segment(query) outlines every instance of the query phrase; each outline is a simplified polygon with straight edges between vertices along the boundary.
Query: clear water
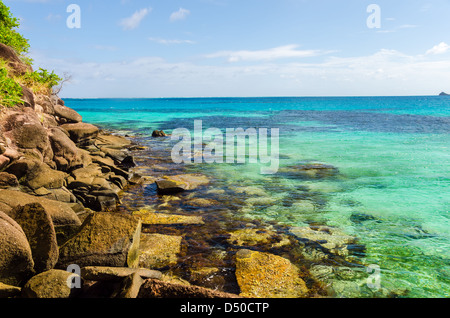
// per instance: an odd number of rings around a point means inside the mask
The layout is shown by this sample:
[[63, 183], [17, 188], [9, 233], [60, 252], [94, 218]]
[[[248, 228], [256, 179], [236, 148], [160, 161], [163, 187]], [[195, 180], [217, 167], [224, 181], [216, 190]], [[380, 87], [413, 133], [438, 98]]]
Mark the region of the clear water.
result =
[[[337, 167], [342, 177], [330, 180], [300, 180], [282, 175], [266, 176], [259, 174], [259, 166], [254, 164], [236, 165], [218, 164], [199, 167], [223, 180], [223, 186], [248, 185], [263, 190], [272, 203], [258, 207], [254, 205], [243, 206], [240, 212], [251, 217], [272, 220], [294, 226], [318, 223], [340, 228], [346, 233], [357, 237], [367, 248], [361, 263], [381, 266], [381, 285], [390, 290], [408, 290], [407, 297], [450, 297], [450, 97], [350, 97], [346, 98], [216, 98], [194, 99], [122, 99], [66, 100], [66, 104], [80, 112], [85, 121], [126, 133], [139, 134], [145, 138], [155, 129], [171, 130], [177, 128], [193, 129], [193, 119], [202, 119], [204, 128], [280, 128], [281, 166], [289, 166], [305, 160], [315, 160]], [[325, 202], [313, 213], [307, 213], [282, 203], [289, 193], [305, 186], [323, 196]]]

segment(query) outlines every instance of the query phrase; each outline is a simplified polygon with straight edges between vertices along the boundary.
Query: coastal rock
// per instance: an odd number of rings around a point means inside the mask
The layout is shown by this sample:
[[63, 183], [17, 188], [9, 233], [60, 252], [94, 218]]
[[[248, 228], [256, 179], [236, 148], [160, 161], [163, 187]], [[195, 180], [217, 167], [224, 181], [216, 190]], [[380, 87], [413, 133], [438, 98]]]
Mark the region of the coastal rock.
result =
[[24, 106], [27, 107], [29, 107], [33, 109], [35, 108], [35, 99], [32, 90], [25, 86], [21, 85], [22, 91], [22, 98], [24, 102]]
[[32, 71], [32, 67], [28, 65], [23, 62], [12, 48], [2, 43], [0, 43], [0, 58], [5, 59], [3, 60], [8, 61], [8, 63], [14, 73], [18, 75], [21, 75], [26, 73]]
[[189, 286], [182, 284], [173, 283], [161, 281], [160, 280], [148, 279], [144, 283], [141, 287], [137, 298], [205, 298], [240, 298], [237, 295], [213, 290], [197, 286]]
[[49, 128], [48, 134], [50, 142], [53, 152], [54, 156], [54, 160], [57, 164], [58, 170], [67, 171], [74, 168], [79, 166], [83, 166], [83, 161], [82, 154], [80, 150], [64, 131], [58, 128]]
[[309, 227], [295, 227], [290, 229], [291, 233], [300, 239], [313, 241], [319, 244], [323, 247], [329, 250], [331, 253], [336, 254], [341, 256], [345, 256], [349, 255], [348, 246], [356, 243], [357, 239], [353, 237], [346, 234], [340, 230], [335, 228], [324, 226], [313, 226]]
[[11, 187], [15, 187], [19, 186], [19, 183], [17, 178], [15, 175], [5, 172], [0, 172], [0, 188], [2, 189], [6, 189]]
[[50, 215], [58, 237], [63, 237], [77, 230], [81, 224], [80, 220], [69, 204], [27, 194], [21, 191], [5, 190], [0, 190], [0, 210], [1, 210], [8, 214], [19, 205], [24, 205], [32, 203], [38, 203], [42, 205], [49, 215]]
[[158, 234], [141, 234], [140, 249], [139, 266], [146, 268], [160, 268], [177, 263], [177, 254], [180, 254], [182, 237], [180, 236], [174, 236]]
[[115, 297], [116, 298], [132, 299], [137, 298], [138, 295], [141, 287], [144, 282], [144, 280], [141, 276], [136, 273], [130, 275], [123, 279], [120, 290]]
[[71, 264], [77, 264], [82, 267], [89, 266], [137, 267], [139, 261], [138, 254], [141, 230], [141, 221], [133, 216], [115, 213], [100, 212], [102, 213], [90, 213], [86, 218], [78, 233], [61, 246], [58, 267], [64, 268]]
[[63, 299], [70, 298], [75, 296], [78, 289], [76, 288], [69, 288], [70, 284], [68, 283], [73, 275], [77, 275], [66, 271], [53, 269], [48, 271], [44, 272], [32, 277], [25, 285], [22, 290], [21, 296], [24, 298], [31, 298], [54, 299]]
[[89, 140], [92, 140], [96, 138], [100, 130], [96, 126], [86, 123], [73, 123], [71, 124], [65, 124], [60, 127], [64, 129], [68, 132], [70, 137], [72, 141], [79, 145], [89, 144]]
[[54, 109], [55, 115], [61, 118], [65, 119], [66, 122], [71, 123], [78, 123], [82, 121], [82, 117], [79, 113], [74, 110], [63, 105], [58, 104], [54, 104]]
[[161, 130], [154, 130], [152, 133], [152, 137], [165, 137], [167, 136], [165, 132]]
[[136, 274], [145, 279], [162, 279], [162, 274], [161, 272], [144, 268], [113, 267], [99, 266], [88, 266], [81, 269], [81, 276], [84, 280], [97, 281], [120, 281], [125, 278], [131, 275]]
[[243, 249], [236, 252], [236, 278], [241, 290], [241, 296], [255, 298], [297, 298], [306, 296], [308, 289], [305, 283], [300, 277], [300, 270], [288, 260], [282, 257], [271, 254]]
[[111, 149], [122, 149], [126, 148], [131, 145], [131, 141], [128, 139], [124, 137], [115, 135], [108, 135], [102, 134], [97, 136], [95, 143], [98, 149], [99, 148], [105, 147]]
[[157, 189], [160, 194], [171, 194], [188, 190], [192, 190], [196, 189], [200, 186], [208, 184], [210, 181], [206, 176], [199, 174], [185, 174], [183, 175], [165, 176], [161, 179], [156, 181]]
[[21, 227], [11, 218], [4, 213], [0, 211], [0, 282], [8, 285], [21, 286], [27, 279], [33, 275], [34, 271], [33, 269], [34, 265], [31, 249], [26, 236]]
[[317, 162], [305, 162], [300, 164], [286, 167], [282, 167], [279, 169], [279, 173], [288, 177], [298, 178], [305, 179], [323, 179], [327, 178], [336, 177], [339, 173], [339, 169], [331, 165]]
[[133, 215], [141, 219], [142, 223], [146, 225], [191, 225], [204, 224], [203, 219], [199, 216], [188, 216], [182, 215], [161, 213], [157, 212], [153, 212], [144, 210], [141, 210], [133, 213]]
[[21, 293], [21, 289], [22, 288], [5, 284], [4, 284], [0, 282], [0, 298], [11, 298], [17, 296]]
[[231, 232], [230, 236], [227, 240], [229, 244], [241, 246], [257, 246], [266, 245], [272, 247], [277, 247], [289, 244], [289, 239], [284, 235], [280, 235], [273, 231], [266, 229], [261, 229], [253, 228], [255, 229], [248, 228], [244, 228]]
[[40, 273], [52, 269], [57, 262], [59, 254], [55, 230], [50, 216], [40, 203], [32, 203], [17, 207], [11, 212], [11, 216], [22, 228], [26, 236], [30, 246], [34, 263], [34, 269], [36, 273]]
[[10, 158], [6, 157], [8, 156], [0, 155], [0, 169], [2, 169], [6, 167], [10, 162]]

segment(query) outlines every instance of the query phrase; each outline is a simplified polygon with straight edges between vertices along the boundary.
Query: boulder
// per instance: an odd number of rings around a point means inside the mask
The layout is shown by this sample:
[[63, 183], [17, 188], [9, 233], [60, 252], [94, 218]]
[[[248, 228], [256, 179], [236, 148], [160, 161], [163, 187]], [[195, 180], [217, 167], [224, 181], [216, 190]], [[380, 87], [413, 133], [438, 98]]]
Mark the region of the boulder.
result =
[[9, 285], [20, 286], [28, 280], [34, 273], [33, 269], [34, 265], [31, 249], [26, 236], [21, 227], [11, 218], [4, 213], [0, 211], [0, 282]]
[[55, 115], [61, 118], [64, 118], [67, 122], [72, 123], [78, 123], [82, 121], [82, 117], [79, 113], [72, 109], [63, 105], [58, 104], [54, 104], [54, 109]]
[[0, 172], [0, 188], [3, 189], [9, 188], [11, 187], [15, 187], [19, 186], [19, 183], [17, 178], [15, 175], [5, 172]]
[[22, 228], [26, 236], [30, 246], [34, 263], [34, 269], [36, 273], [40, 273], [52, 269], [58, 261], [58, 247], [56, 234], [51, 217], [41, 204], [37, 203], [32, 203], [22, 206], [18, 206], [11, 211], [10, 215]]
[[71, 208], [69, 204], [30, 195], [20, 191], [6, 190], [0, 190], [0, 210], [2, 210], [8, 215], [13, 209], [19, 205], [25, 205], [31, 203], [40, 203], [49, 214], [55, 227], [73, 226], [73, 227], [77, 228], [82, 224], [76, 214]]
[[318, 162], [311, 162], [307, 161], [296, 165], [286, 167], [282, 167], [279, 169], [279, 173], [285, 176], [290, 177], [304, 179], [323, 179], [327, 178], [336, 177], [339, 173], [339, 169], [331, 165]]
[[72, 298], [76, 296], [78, 289], [74, 288], [70, 288], [70, 280], [75, 274], [67, 271], [54, 269], [39, 274], [31, 278], [22, 289], [21, 297], [26, 298], [58, 299]]
[[78, 233], [62, 245], [60, 249], [58, 268], [65, 268], [71, 264], [78, 264], [80, 267], [89, 266], [137, 267], [139, 259], [138, 254], [141, 230], [141, 221], [133, 216], [115, 213], [100, 212], [102, 213], [92, 213], [86, 217]]
[[8, 157], [4, 155], [0, 155], [0, 170], [6, 167], [10, 162], [10, 158], [8, 158]]
[[176, 236], [157, 234], [142, 234], [141, 236], [140, 247], [139, 266], [146, 268], [162, 268], [166, 266], [172, 265], [177, 263], [178, 255], [181, 250], [182, 236]]
[[21, 84], [22, 92], [22, 98], [24, 101], [24, 105], [25, 107], [29, 107], [33, 109], [35, 108], [35, 99], [32, 90], [25, 86], [22, 86]]
[[101, 266], [88, 266], [81, 269], [81, 276], [84, 280], [91, 281], [120, 281], [125, 278], [131, 275], [136, 274], [145, 279], [153, 278], [154, 279], [162, 279], [162, 274], [161, 272], [144, 268], [113, 267]]
[[188, 190], [194, 190], [200, 186], [208, 184], [210, 180], [206, 176], [198, 174], [184, 174], [186, 175], [165, 176], [161, 179], [156, 181], [157, 189], [160, 194], [171, 194]]
[[87, 123], [74, 123], [70, 124], [65, 124], [60, 127], [64, 129], [68, 132], [73, 142], [77, 144], [89, 144], [89, 140], [92, 140], [96, 138], [100, 130], [95, 126]]
[[259, 252], [243, 249], [236, 252], [236, 278], [240, 288], [241, 292], [240, 296], [254, 298], [297, 298], [304, 297], [308, 294], [308, 289], [305, 283], [300, 277], [300, 270], [288, 260], [282, 257], [268, 253]]
[[14, 73], [20, 75], [24, 74], [27, 72], [32, 72], [32, 70], [31, 66], [24, 63], [17, 54], [12, 48], [2, 43], [0, 43], [0, 58], [1, 58], [8, 62], [9, 65]]
[[167, 135], [164, 131], [160, 130], [154, 130], [152, 133], [152, 137], [166, 137]]
[[216, 298], [239, 298], [238, 295], [222, 292], [197, 286], [189, 286], [182, 284], [173, 283], [161, 281], [160, 280], [148, 279], [144, 283], [141, 287], [137, 298], [184, 298], [188, 299], [195, 298], [207, 299]]
[[102, 134], [96, 137], [95, 145], [99, 148], [106, 147], [110, 149], [122, 149], [126, 148], [131, 145], [131, 141], [128, 139], [124, 137], [115, 135], [108, 135]]
[[22, 288], [5, 284], [4, 284], [0, 282], [0, 298], [11, 298], [17, 296], [21, 293], [21, 289]]
[[79, 166], [83, 166], [83, 161], [82, 154], [80, 150], [64, 131], [59, 128], [55, 127], [48, 130], [48, 134], [50, 142], [54, 155], [54, 159], [57, 164], [58, 170], [66, 171], [74, 168]]

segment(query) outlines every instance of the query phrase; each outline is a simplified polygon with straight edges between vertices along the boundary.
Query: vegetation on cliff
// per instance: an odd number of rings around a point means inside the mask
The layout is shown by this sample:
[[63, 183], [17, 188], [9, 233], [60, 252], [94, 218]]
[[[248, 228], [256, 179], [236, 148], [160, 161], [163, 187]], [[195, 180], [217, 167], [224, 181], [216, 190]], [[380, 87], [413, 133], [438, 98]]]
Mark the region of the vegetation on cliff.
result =
[[6, 107], [12, 107], [23, 102], [23, 91], [22, 87], [25, 86], [31, 89], [35, 93], [51, 95], [53, 87], [58, 85], [62, 80], [54, 71], [50, 72], [41, 68], [37, 71], [33, 71], [31, 67], [32, 61], [27, 55], [29, 48], [28, 40], [15, 30], [19, 25], [19, 20], [12, 16], [9, 8], [0, 1], [0, 42], [14, 50], [16, 54], [20, 57], [21, 62], [25, 65], [19, 73], [4, 56], [0, 55], [0, 105]]

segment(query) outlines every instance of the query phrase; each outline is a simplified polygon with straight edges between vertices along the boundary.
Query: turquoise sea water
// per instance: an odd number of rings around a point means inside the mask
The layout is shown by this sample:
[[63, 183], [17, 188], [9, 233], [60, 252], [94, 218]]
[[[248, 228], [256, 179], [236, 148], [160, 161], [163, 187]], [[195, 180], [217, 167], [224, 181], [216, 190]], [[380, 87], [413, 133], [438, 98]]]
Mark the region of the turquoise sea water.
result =
[[[194, 119], [202, 119], [204, 128], [280, 128], [280, 169], [309, 160], [318, 161], [338, 168], [341, 176], [333, 179], [301, 180], [282, 173], [267, 176], [260, 174], [259, 165], [251, 164], [237, 165], [229, 164], [201, 165], [197, 168], [213, 175], [225, 186], [249, 186], [264, 193], [271, 204], [257, 205], [251, 202], [241, 207], [239, 213], [256, 218], [272, 220], [293, 226], [304, 226], [310, 224], [323, 224], [340, 229], [349, 235], [357, 237], [366, 249], [361, 261], [365, 265], [374, 264], [381, 268], [381, 285], [389, 290], [408, 290], [407, 297], [450, 297], [450, 97], [419, 97], [253, 98], [126, 99], [65, 99], [66, 105], [79, 111], [85, 121], [126, 134], [135, 135], [150, 139], [152, 130], [161, 129], [169, 133], [176, 128], [193, 129]], [[297, 204], [286, 204], [286, 197], [306, 186], [310, 192], [321, 194], [313, 210], [303, 209]]]

